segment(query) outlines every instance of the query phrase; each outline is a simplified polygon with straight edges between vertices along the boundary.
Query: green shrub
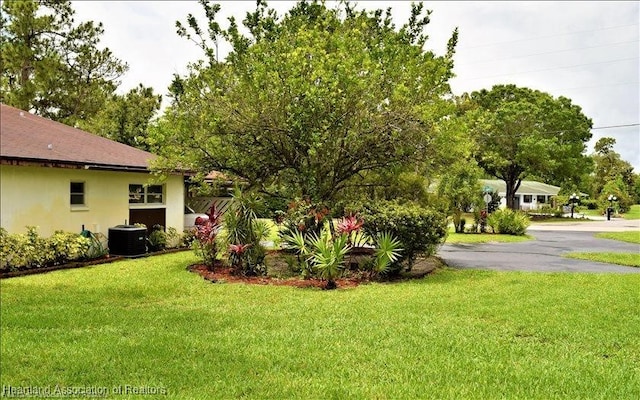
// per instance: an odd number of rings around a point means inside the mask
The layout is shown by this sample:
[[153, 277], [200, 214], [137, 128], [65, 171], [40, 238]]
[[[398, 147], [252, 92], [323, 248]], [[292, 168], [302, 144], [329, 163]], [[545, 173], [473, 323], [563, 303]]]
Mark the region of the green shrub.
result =
[[22, 234], [9, 234], [4, 228], [0, 228], [0, 270], [4, 271], [13, 270], [26, 266], [28, 262], [27, 255], [25, 250], [26, 244], [26, 237]]
[[176, 228], [172, 227], [168, 227], [166, 231], [166, 247], [169, 248], [176, 248], [182, 246], [182, 242], [183, 240], [182, 235], [180, 235]]
[[53, 264], [62, 264], [67, 262], [86, 258], [91, 244], [90, 240], [78, 234], [60, 231], [56, 231], [47, 241], [53, 257]]
[[14, 270], [26, 268], [38, 268], [66, 263], [72, 261], [86, 258], [92, 241], [78, 234], [56, 231], [50, 238], [42, 238], [37, 231], [37, 227], [28, 226], [26, 234], [10, 234], [4, 229], [0, 229], [0, 270]]
[[305, 234], [312, 232], [319, 236], [321, 233], [325, 222], [328, 218], [329, 210], [326, 206], [313, 203], [309, 200], [295, 199], [289, 203], [286, 212], [280, 212], [276, 213], [275, 222], [279, 224], [282, 223], [284, 228], [279, 232], [282, 238], [290, 236], [295, 232], [299, 231]]
[[518, 211], [514, 211], [510, 209], [501, 209], [489, 215], [487, 223], [492, 229], [494, 233], [506, 234], [519, 236], [524, 235], [527, 228], [530, 224], [530, 219], [525, 213]]
[[381, 201], [371, 204], [362, 206], [358, 211], [359, 216], [364, 220], [363, 228], [368, 235], [376, 237], [386, 231], [400, 241], [403, 250], [399, 258], [389, 268], [389, 274], [400, 272], [405, 265], [410, 270], [419, 254], [429, 256], [435, 254], [438, 246], [444, 242], [447, 234], [447, 214], [434, 210], [409, 203], [403, 204], [393, 201]]
[[233, 195], [233, 200], [224, 216], [224, 223], [226, 230], [225, 246], [228, 257], [228, 261], [237, 273], [244, 275], [266, 275], [267, 270], [264, 262], [266, 254], [265, 248], [259, 243], [268, 235], [268, 227], [257, 219], [257, 215], [264, 207], [264, 202], [257, 194], [249, 192], [244, 193], [237, 188]]
[[598, 200], [594, 199], [581, 199], [580, 204], [580, 205], [585, 206], [589, 210], [596, 210], [600, 207], [599, 206]]
[[147, 240], [151, 251], [159, 251], [164, 250], [167, 246], [167, 235], [164, 230], [164, 227], [160, 225], [154, 225], [152, 231], [149, 236]]

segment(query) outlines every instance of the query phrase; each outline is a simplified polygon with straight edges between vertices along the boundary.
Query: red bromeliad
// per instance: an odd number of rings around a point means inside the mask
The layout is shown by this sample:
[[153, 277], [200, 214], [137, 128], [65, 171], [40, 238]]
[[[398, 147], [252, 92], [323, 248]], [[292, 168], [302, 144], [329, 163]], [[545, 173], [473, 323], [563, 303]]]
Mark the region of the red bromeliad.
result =
[[363, 225], [363, 221], [359, 219], [355, 216], [351, 215], [343, 218], [338, 222], [337, 227], [337, 233], [342, 234], [349, 234], [352, 232], [359, 231]]
[[230, 244], [229, 247], [229, 252], [235, 254], [239, 255], [245, 252], [251, 245], [252, 244]]

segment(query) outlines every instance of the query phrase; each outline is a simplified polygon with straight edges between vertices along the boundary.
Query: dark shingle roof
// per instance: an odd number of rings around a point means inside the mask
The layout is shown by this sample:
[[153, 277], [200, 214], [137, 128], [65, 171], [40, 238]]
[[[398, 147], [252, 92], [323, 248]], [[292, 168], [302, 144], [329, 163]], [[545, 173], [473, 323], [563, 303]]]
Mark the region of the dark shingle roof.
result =
[[148, 169], [150, 159], [156, 158], [154, 154], [83, 131], [6, 105], [2, 103], [0, 115], [0, 158], [10, 160], [53, 163], [80, 165], [101, 168]]

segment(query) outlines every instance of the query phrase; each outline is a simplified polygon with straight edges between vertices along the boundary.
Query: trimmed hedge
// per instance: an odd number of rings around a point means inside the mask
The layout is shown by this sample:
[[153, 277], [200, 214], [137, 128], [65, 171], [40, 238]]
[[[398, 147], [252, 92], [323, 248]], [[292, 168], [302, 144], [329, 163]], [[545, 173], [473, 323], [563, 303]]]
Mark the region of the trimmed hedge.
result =
[[403, 264], [409, 271], [419, 255], [430, 256], [435, 254], [438, 248], [444, 241], [447, 235], [447, 217], [445, 213], [411, 203], [402, 204], [395, 201], [380, 201], [372, 204], [364, 205], [357, 210], [358, 214], [364, 221], [363, 230], [373, 238], [384, 232], [388, 232], [397, 238], [401, 243], [402, 250], [400, 258], [392, 267], [392, 272], [401, 272]]
[[29, 226], [26, 234], [10, 234], [4, 229], [0, 227], [0, 271], [10, 271], [20, 269], [40, 268], [49, 266], [62, 264], [67, 262], [86, 258], [91, 246], [91, 240], [78, 234], [56, 231], [50, 238], [44, 238], [39, 235], [36, 227]]

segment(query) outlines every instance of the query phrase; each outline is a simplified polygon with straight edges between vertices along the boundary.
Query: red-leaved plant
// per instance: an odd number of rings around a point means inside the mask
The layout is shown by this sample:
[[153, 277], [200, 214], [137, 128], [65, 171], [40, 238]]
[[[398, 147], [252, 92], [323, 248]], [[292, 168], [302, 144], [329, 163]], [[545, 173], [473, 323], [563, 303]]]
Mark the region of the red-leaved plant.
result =
[[336, 230], [338, 234], [344, 234], [349, 235], [353, 232], [359, 231], [362, 227], [364, 221], [360, 219], [353, 215], [351, 215], [341, 219], [338, 223]]
[[251, 244], [230, 244], [228, 247], [229, 256], [229, 260], [233, 268], [234, 268], [238, 271], [242, 270], [243, 255], [250, 246], [251, 248]]
[[211, 269], [214, 265], [217, 254], [217, 246], [216, 239], [221, 227], [221, 219], [222, 215], [213, 204], [207, 214], [209, 218], [196, 225], [196, 229], [195, 236], [197, 241], [195, 250], [202, 257], [205, 264]]

